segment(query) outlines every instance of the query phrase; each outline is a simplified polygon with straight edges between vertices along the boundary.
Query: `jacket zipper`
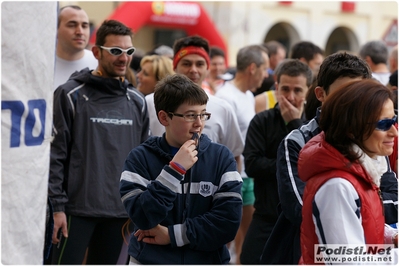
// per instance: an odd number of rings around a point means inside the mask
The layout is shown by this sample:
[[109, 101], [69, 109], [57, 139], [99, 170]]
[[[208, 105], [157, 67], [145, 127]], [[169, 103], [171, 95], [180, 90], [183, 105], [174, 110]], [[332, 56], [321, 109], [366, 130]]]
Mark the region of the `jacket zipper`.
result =
[[183, 190], [183, 195], [185, 195], [183, 206], [182, 224], [184, 223], [188, 213], [189, 205], [190, 194], [191, 184], [191, 169], [190, 169], [186, 172], [184, 180], [185, 179], [188, 178], [188, 182], [187, 191], [184, 191], [184, 183], [183, 181], [183, 185], [182, 192]]

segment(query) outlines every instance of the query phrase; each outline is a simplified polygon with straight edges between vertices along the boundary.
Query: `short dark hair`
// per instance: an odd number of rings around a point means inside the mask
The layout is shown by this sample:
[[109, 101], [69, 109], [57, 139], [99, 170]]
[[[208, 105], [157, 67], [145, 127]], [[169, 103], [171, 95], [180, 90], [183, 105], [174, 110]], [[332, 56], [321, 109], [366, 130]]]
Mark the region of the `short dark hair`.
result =
[[364, 141], [369, 138], [375, 129], [375, 125], [379, 118], [383, 106], [387, 100], [395, 101], [391, 90], [386, 87], [378, 81], [371, 79], [364, 79], [349, 82], [338, 88], [326, 99], [321, 108], [320, 127], [325, 133], [325, 140], [334, 147], [350, 161], [353, 162], [360, 158], [360, 154], [356, 154], [351, 148], [352, 144], [357, 144], [363, 151], [369, 151], [364, 145]]
[[321, 86], [328, 96], [330, 85], [335, 82], [339, 78], [345, 77], [354, 78], [360, 77], [363, 78], [372, 78], [371, 70], [367, 62], [355, 55], [349, 53], [343, 52], [337, 52], [326, 57], [322, 63], [319, 70], [317, 78], [317, 86]]
[[307, 92], [305, 100], [306, 100], [306, 104], [304, 106], [304, 110], [305, 116], [308, 121], [315, 117], [316, 113], [318, 109], [321, 105], [321, 103], [317, 98], [315, 93], [316, 83], [315, 79], [313, 79], [313, 81]]
[[250, 64], [254, 63], [258, 67], [263, 64], [265, 64], [263, 56], [262, 58], [262, 53], [263, 51], [266, 55], [268, 53], [266, 48], [261, 45], [249, 45], [240, 49], [237, 54], [236, 59], [236, 66], [237, 72], [242, 71], [244, 71]]
[[128, 36], [132, 39], [132, 33], [131, 29], [127, 27], [127, 26], [120, 22], [115, 20], [105, 20], [101, 25], [97, 31], [96, 34], [96, 46], [101, 46], [105, 44], [106, 38], [109, 35], [117, 35]]
[[175, 41], [173, 47], [174, 55], [176, 55], [181, 49], [189, 46], [193, 46], [203, 48], [209, 55], [210, 50], [208, 41], [205, 39], [197, 35], [193, 36], [190, 36], [181, 38]]
[[221, 48], [214, 46], [209, 48], [211, 49], [210, 50], [209, 55], [211, 59], [216, 56], [223, 56], [221, 57], [225, 58], [225, 54], [223, 50]]
[[203, 105], [207, 103], [208, 97], [204, 90], [197, 84], [192, 81], [184, 75], [180, 74], [173, 74], [165, 77], [156, 84], [154, 94], [154, 103], [157, 115], [161, 110], [168, 112], [172, 112], [176, 111], [181, 104], [187, 103], [191, 105]]
[[311, 70], [309, 66], [298, 59], [284, 59], [284, 60], [280, 62], [278, 66], [276, 67], [275, 74], [277, 78], [277, 82], [280, 82], [280, 79], [282, 75], [287, 75], [291, 77], [296, 77], [301, 75], [305, 77], [306, 79], [306, 83], [308, 87], [312, 84], [312, 77], [313, 75]]
[[387, 63], [389, 56], [388, 49], [386, 45], [381, 41], [372, 41], [368, 42], [362, 46], [359, 52], [359, 56], [364, 59], [368, 56], [370, 57], [371, 61], [375, 64], [381, 64], [379, 63], [387, 64]]
[[79, 6], [75, 5], [67, 5], [65, 6], [60, 8], [58, 12], [58, 17], [57, 28], [59, 28], [61, 20], [61, 13], [64, 9], [68, 8], [72, 8], [77, 10], [81, 10], [83, 9]]
[[322, 49], [318, 46], [311, 42], [307, 41], [303, 41], [296, 43], [291, 49], [291, 54], [290, 58], [295, 59], [299, 59], [304, 58], [307, 62], [311, 61], [317, 54], [325, 55]]

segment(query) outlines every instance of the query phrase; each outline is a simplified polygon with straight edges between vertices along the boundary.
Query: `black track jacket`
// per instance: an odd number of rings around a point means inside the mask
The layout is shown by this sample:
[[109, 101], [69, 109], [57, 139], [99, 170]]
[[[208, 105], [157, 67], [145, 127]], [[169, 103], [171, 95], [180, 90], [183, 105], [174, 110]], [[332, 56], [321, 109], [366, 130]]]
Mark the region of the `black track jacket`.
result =
[[48, 193], [55, 212], [62, 211], [69, 215], [92, 217], [128, 217], [120, 199], [119, 190], [119, 183], [125, 159], [130, 151], [149, 137], [149, 123], [146, 102], [142, 94], [125, 80], [123, 81], [112, 78], [105, 78], [92, 75], [87, 67], [79, 72], [75, 72], [66, 83], [57, 88], [54, 94], [53, 132], [54, 138], [51, 145], [50, 172]]

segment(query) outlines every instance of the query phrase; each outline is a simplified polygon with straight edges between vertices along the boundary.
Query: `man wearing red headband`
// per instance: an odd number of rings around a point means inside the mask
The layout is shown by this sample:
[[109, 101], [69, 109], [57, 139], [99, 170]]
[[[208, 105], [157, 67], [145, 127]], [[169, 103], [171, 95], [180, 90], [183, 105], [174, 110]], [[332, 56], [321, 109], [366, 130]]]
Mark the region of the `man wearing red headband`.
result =
[[[207, 93], [209, 98], [207, 105], [207, 112], [211, 113], [212, 117], [206, 122], [203, 132], [213, 141], [227, 146], [235, 156], [236, 160], [240, 160], [239, 158], [244, 148], [244, 141], [241, 135], [240, 130], [236, 116], [232, 108], [227, 101], [218, 98]], [[209, 65], [210, 67], [209, 50], [209, 45], [207, 40], [199, 36], [190, 36], [176, 40], [173, 47], [174, 53], [173, 67], [175, 72], [181, 74], [185, 75], [194, 82], [201, 86], [208, 73]]]

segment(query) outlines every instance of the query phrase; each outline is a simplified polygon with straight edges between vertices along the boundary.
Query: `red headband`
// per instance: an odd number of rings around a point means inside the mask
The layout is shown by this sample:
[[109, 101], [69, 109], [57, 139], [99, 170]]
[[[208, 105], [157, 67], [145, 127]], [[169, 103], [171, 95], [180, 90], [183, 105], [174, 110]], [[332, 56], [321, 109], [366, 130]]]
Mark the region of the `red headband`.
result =
[[174, 56], [173, 64], [173, 68], [176, 69], [178, 63], [181, 59], [187, 55], [192, 54], [197, 54], [205, 58], [207, 65], [207, 69], [209, 69], [210, 63], [210, 59], [208, 53], [202, 48], [194, 46], [187, 46], [178, 51]]

